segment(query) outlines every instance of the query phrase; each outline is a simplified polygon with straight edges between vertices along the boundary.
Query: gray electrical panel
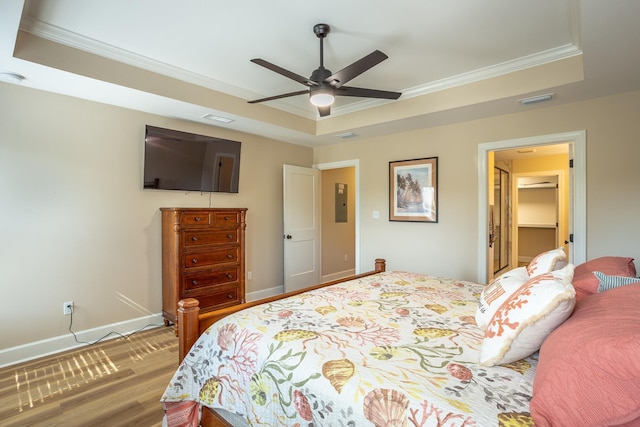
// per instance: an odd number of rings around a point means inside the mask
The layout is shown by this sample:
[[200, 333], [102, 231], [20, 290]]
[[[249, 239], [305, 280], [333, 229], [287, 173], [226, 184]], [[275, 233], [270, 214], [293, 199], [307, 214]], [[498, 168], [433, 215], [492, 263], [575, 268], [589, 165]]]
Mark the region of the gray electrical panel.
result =
[[335, 222], [347, 222], [347, 184], [337, 183], [335, 185]]

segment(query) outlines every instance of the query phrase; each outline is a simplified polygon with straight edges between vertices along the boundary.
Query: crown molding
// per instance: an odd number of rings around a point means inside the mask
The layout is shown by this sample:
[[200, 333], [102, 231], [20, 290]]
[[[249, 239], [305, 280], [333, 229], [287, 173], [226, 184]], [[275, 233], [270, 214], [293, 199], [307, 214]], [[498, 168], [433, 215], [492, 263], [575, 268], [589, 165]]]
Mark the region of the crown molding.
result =
[[[244, 99], [252, 99], [256, 94], [241, 88], [159, 61], [81, 35], [35, 19], [25, 14], [19, 28], [38, 37], [112, 60], [234, 96]], [[570, 43], [565, 45], [532, 54], [501, 63], [409, 88], [402, 89], [402, 99], [408, 99], [492, 78], [580, 55], [583, 53], [576, 44]], [[341, 106], [332, 108], [332, 116], [348, 114], [385, 104], [387, 100], [363, 99]], [[282, 101], [273, 101], [272, 106], [281, 110], [303, 117], [318, 120], [316, 109], [301, 108]], [[576, 29], [575, 22], [572, 28]]]

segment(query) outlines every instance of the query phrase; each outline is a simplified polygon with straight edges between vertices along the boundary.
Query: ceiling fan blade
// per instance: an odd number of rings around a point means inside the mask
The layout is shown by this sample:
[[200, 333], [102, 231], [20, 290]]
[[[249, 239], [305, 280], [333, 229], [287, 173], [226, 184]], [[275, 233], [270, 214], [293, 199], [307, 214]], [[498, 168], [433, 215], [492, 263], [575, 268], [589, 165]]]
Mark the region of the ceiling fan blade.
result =
[[318, 109], [320, 117], [324, 117], [330, 115], [330, 106], [326, 106], [324, 107], [318, 107]]
[[393, 99], [398, 99], [403, 93], [397, 92], [387, 91], [372, 89], [361, 88], [353, 87], [349, 87], [343, 86], [335, 91], [335, 95], [338, 96], [366, 97], [370, 98]]
[[248, 103], [258, 103], [282, 98], [300, 95], [304, 94], [308, 94], [310, 92], [307, 90], [304, 90], [300, 91], [292, 92], [288, 93], [259, 99], [256, 100], [248, 101]]
[[388, 56], [379, 50], [377, 50], [355, 62], [325, 79], [324, 81], [337, 88], [341, 87], [344, 84], [376, 65], [388, 58]]
[[276, 65], [262, 59], [256, 58], [251, 60], [251, 62], [262, 66], [268, 69], [309, 87], [317, 86], [318, 83]]

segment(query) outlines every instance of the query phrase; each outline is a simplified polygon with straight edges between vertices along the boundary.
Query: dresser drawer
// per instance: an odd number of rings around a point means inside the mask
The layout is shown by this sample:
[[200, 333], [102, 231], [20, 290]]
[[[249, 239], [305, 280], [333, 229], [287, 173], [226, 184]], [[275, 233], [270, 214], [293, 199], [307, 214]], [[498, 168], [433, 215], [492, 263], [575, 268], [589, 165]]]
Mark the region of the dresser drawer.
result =
[[197, 253], [191, 253], [183, 255], [183, 260], [185, 268], [192, 268], [228, 263], [236, 263], [239, 259], [239, 247], [230, 247], [228, 248], [223, 248], [216, 250], [211, 250], [207, 252]]
[[224, 285], [235, 282], [238, 280], [239, 275], [238, 268], [231, 268], [203, 273], [185, 274], [182, 279], [183, 283], [182, 290], [193, 290], [214, 285]]
[[201, 295], [193, 295], [192, 298], [198, 299], [201, 310], [205, 311], [222, 307], [241, 303], [240, 293], [238, 287], [219, 290], [221, 291], [209, 291], [205, 294]]
[[212, 220], [212, 225], [218, 227], [238, 227], [241, 221], [240, 214], [234, 211], [230, 211], [228, 212], [214, 212]]
[[186, 212], [182, 212], [180, 216], [180, 224], [184, 226], [201, 226], [206, 227], [211, 226], [214, 221], [214, 213], [206, 211], [188, 211]]
[[206, 231], [202, 230], [187, 231], [183, 233], [184, 245], [186, 247], [205, 245], [231, 243], [239, 243], [238, 234], [238, 229], [229, 229], [227, 230]]

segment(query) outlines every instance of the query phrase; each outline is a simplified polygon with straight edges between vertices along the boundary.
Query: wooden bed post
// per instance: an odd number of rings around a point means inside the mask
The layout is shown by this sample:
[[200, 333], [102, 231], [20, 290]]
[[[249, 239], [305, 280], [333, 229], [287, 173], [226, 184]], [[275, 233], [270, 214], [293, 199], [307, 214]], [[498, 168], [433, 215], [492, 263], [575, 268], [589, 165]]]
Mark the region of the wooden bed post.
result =
[[177, 327], [179, 339], [179, 361], [182, 361], [185, 356], [200, 335], [198, 317], [200, 309], [199, 308], [199, 301], [193, 298], [189, 298], [178, 301], [177, 320]]
[[378, 258], [379, 259], [375, 259], [375, 271], [378, 272], [385, 272], [386, 270], [386, 261], [387, 260]]

